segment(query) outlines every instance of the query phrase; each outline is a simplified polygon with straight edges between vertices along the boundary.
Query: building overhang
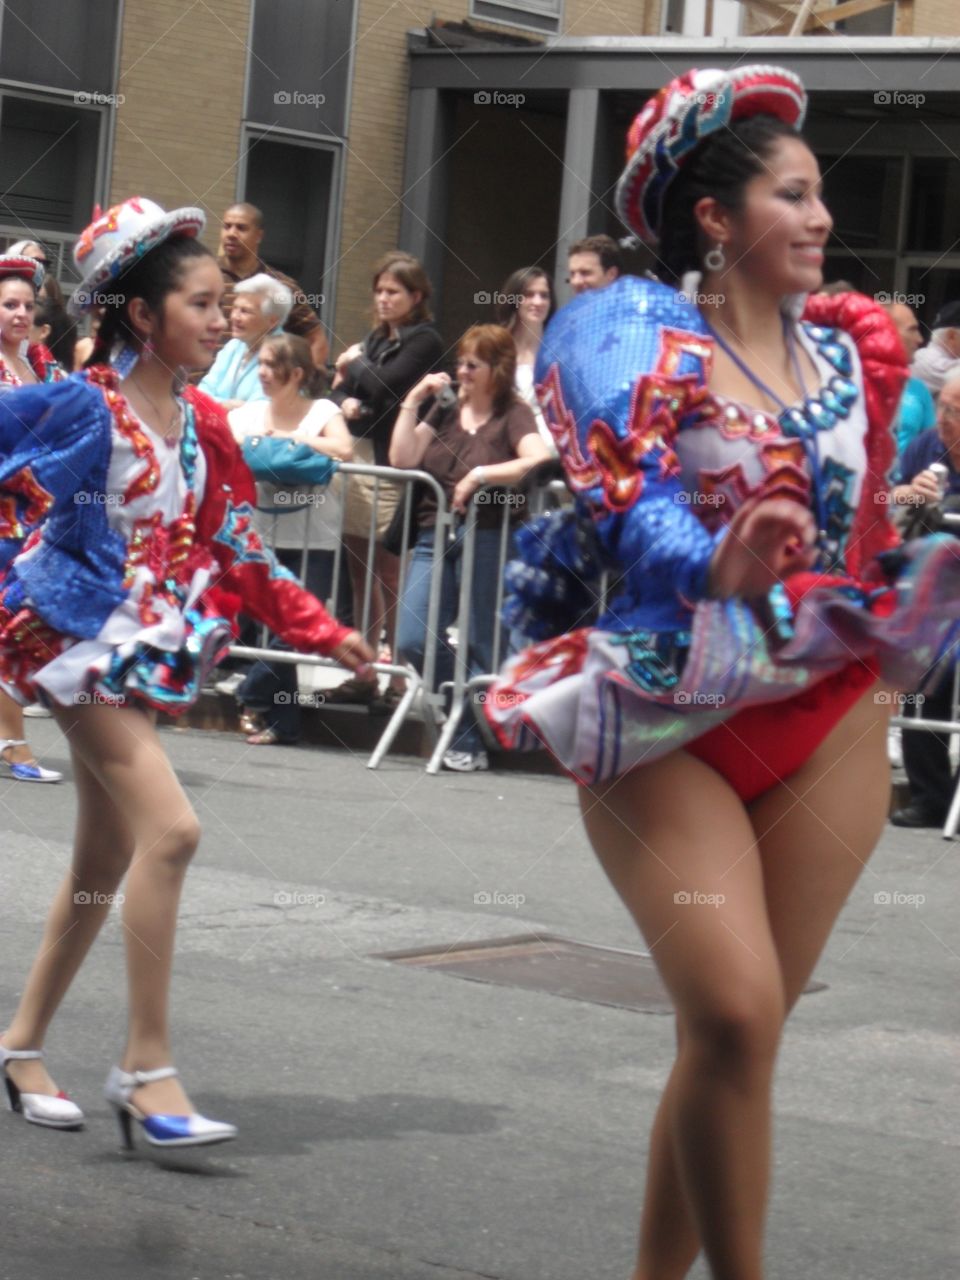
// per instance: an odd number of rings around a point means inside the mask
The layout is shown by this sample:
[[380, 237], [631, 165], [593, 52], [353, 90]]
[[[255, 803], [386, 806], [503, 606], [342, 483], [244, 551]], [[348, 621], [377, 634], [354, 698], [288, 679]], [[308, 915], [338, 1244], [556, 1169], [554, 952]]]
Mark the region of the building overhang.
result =
[[525, 92], [588, 89], [623, 91], [651, 91], [691, 67], [728, 67], [750, 63], [775, 63], [796, 72], [810, 92], [933, 94], [959, 94], [960, 48], [956, 39], [927, 37], [897, 38], [795, 37], [708, 38], [646, 37], [556, 37], [537, 45], [471, 44], [469, 48], [444, 45], [441, 31], [422, 29], [408, 31], [410, 88], [473, 91], [482, 86]]

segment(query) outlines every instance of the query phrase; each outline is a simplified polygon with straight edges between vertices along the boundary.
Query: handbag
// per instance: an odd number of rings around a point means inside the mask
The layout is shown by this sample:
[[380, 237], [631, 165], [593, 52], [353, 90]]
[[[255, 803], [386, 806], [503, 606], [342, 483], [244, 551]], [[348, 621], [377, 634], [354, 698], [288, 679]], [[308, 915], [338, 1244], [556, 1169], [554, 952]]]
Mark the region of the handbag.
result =
[[263, 435], [252, 435], [244, 438], [241, 446], [244, 459], [255, 479], [281, 486], [327, 485], [338, 465], [335, 459], [320, 453], [307, 444], [298, 441]]

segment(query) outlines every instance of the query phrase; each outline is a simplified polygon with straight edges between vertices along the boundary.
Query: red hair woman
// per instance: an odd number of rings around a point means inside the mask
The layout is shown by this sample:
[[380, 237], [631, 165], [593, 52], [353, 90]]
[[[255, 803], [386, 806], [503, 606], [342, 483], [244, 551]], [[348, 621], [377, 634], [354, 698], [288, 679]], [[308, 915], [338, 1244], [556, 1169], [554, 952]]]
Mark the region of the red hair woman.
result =
[[[408, 393], [401, 406], [390, 449], [392, 466], [424, 469], [442, 485], [450, 508], [463, 514], [480, 487], [499, 484], [516, 485], [536, 465], [551, 455], [538, 433], [532, 412], [515, 391], [516, 351], [511, 333], [498, 325], [474, 326], [463, 335], [457, 350], [458, 393], [447, 402], [441, 396], [420, 421], [420, 408], [451, 386], [448, 374], [427, 374]], [[469, 674], [487, 674], [492, 668], [500, 558], [500, 505], [490, 502], [478, 509], [469, 629]], [[427, 632], [427, 614], [433, 570], [437, 503], [426, 490], [416, 510], [418, 533], [400, 607], [397, 634], [398, 655], [422, 671]], [[439, 685], [452, 677], [454, 656], [445, 634], [457, 615], [463, 559], [463, 525], [445, 551], [437, 631], [440, 637], [436, 679]], [[488, 760], [475, 725], [466, 721], [443, 761], [446, 769], [465, 772], [488, 768]]]

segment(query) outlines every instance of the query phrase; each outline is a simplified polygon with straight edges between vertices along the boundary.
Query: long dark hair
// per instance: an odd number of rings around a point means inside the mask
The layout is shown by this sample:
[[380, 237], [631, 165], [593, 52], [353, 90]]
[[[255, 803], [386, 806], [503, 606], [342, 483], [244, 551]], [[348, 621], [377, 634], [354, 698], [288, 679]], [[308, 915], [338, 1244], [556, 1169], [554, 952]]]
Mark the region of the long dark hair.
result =
[[99, 289], [98, 293], [109, 299], [103, 306], [102, 317], [91, 354], [84, 367], [107, 362], [114, 346], [119, 342], [139, 348], [142, 342], [128, 319], [129, 303], [136, 298], [142, 299], [153, 313], [160, 312], [164, 298], [179, 286], [187, 261], [213, 256], [209, 249], [195, 238], [181, 236], [163, 242], [151, 249], [119, 276]]
[[702, 269], [703, 254], [707, 247], [694, 212], [695, 205], [705, 197], [712, 197], [734, 213], [742, 209], [746, 185], [765, 170], [765, 162], [782, 138], [804, 139], [795, 129], [773, 116], [757, 115], [710, 135], [685, 160], [678, 175], [667, 190], [662, 211], [660, 242], [658, 253], [662, 277], [677, 283], [685, 272]]
[[556, 308], [556, 302], [552, 279], [545, 269], [536, 265], [515, 270], [504, 283], [497, 299], [496, 322], [512, 332], [518, 322], [519, 303], [535, 280], [542, 278], [546, 280], [550, 302], [548, 311], [544, 324], [552, 317]]
[[73, 359], [77, 333], [77, 327], [63, 307], [42, 292], [38, 295], [33, 324], [38, 328], [49, 325], [50, 332], [45, 344], [58, 362], [68, 371], [73, 370]]

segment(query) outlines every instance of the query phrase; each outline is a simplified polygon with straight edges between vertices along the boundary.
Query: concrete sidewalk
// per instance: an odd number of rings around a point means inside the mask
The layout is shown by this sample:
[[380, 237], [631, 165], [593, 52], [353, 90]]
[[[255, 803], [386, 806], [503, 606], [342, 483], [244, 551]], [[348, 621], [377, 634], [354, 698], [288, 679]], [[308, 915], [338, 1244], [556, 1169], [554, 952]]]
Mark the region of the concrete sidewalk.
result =
[[[454, 1280], [625, 1280], [631, 1271], [647, 1129], [673, 1053], [671, 1018], [465, 980], [376, 958], [378, 953], [539, 932], [639, 951], [643, 945], [587, 848], [573, 787], [561, 779], [520, 774], [425, 777], [420, 761], [392, 758], [375, 774], [348, 752], [288, 748], [252, 749], [226, 735], [166, 730], [163, 738], [202, 820], [205, 838], [187, 883], [173, 990], [177, 1061], [198, 1106], [241, 1127], [239, 1142], [161, 1164], [123, 1157], [100, 1087], [124, 1035], [122, 935], [112, 918], [55, 1023], [48, 1047], [53, 1073], [89, 1114], [80, 1134], [47, 1132], [0, 1114], [3, 1215], [0, 1280], [141, 1280]], [[803, 998], [787, 1033], [776, 1094], [776, 1172], [769, 1233], [769, 1280], [951, 1280], [960, 1273], [958, 1138], [957, 845], [928, 834], [890, 829], [845, 911], [817, 975], [828, 989]], [[68, 852], [74, 789], [0, 783], [0, 1011], [12, 1008]], [[67, 767], [66, 752], [51, 721], [33, 722], [30, 737], [48, 765]]]

